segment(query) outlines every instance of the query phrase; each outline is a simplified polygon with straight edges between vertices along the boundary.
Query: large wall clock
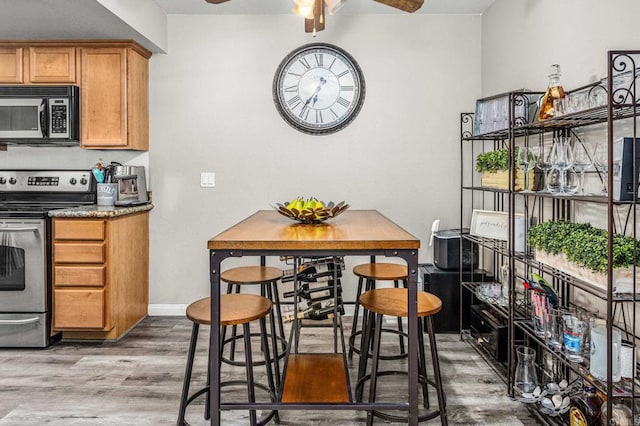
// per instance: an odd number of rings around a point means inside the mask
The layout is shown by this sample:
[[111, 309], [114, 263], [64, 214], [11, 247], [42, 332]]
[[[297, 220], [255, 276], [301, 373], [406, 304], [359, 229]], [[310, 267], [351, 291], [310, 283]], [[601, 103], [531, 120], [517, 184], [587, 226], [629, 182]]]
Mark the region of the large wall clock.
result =
[[318, 135], [329, 134], [340, 130], [353, 121], [360, 111], [365, 97], [365, 83], [363, 74], [358, 64], [346, 51], [333, 45], [322, 43], [311, 43], [303, 46], [293, 51], [282, 60], [275, 74], [273, 85], [273, 95], [275, 104], [281, 116], [293, 127], [307, 134]]

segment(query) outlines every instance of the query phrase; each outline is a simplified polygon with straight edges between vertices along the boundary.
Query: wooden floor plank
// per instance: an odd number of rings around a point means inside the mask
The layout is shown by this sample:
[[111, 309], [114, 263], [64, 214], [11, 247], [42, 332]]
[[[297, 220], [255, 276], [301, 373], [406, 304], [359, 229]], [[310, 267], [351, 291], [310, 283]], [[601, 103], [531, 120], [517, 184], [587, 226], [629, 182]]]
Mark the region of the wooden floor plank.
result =
[[342, 354], [293, 354], [289, 356], [282, 398], [282, 402], [315, 403], [349, 403], [349, 397], [346, 373]]

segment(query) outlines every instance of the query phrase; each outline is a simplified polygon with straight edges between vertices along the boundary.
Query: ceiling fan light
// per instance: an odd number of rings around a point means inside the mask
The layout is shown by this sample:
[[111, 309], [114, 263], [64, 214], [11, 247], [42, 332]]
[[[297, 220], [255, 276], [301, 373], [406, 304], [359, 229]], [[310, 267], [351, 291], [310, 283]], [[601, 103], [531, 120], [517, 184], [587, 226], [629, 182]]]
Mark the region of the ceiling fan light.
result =
[[303, 6], [295, 5], [293, 9], [292, 8], [293, 13], [297, 15], [306, 19], [313, 19], [313, 6]]

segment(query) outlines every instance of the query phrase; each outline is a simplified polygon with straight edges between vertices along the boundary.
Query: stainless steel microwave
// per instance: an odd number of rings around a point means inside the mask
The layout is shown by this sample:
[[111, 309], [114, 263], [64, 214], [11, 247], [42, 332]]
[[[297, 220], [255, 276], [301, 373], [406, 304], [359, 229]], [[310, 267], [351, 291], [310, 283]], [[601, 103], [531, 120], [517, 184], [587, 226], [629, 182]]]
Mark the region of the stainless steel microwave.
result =
[[78, 86], [42, 86], [28, 85], [0, 86], [0, 143], [36, 145], [79, 145], [79, 122], [80, 114]]

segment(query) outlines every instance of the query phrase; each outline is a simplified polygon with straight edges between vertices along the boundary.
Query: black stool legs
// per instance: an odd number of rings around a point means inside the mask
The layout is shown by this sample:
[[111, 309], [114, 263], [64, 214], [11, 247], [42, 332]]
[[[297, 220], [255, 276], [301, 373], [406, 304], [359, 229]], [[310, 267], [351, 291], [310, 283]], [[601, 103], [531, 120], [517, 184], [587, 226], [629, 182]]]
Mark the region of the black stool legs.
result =
[[[194, 322], [193, 324], [188, 353], [187, 365], [183, 382], [183, 389], [180, 404], [177, 426], [183, 426], [185, 423], [184, 419], [187, 405], [191, 401], [188, 401], [189, 397], [189, 391], [191, 379], [196, 346], [199, 328], [199, 324]], [[207, 384], [207, 390], [208, 388], [208, 382]]]
[[[188, 425], [185, 421], [186, 407], [194, 400], [202, 394], [206, 394], [204, 419], [210, 419], [210, 407], [208, 401], [210, 385], [210, 362], [207, 363], [207, 379], [206, 386], [191, 395], [189, 393], [199, 329], [199, 323], [194, 321], [188, 350], [188, 356], [185, 374], [183, 382], [183, 388], [180, 402], [177, 426], [183, 426]], [[255, 382], [254, 378], [251, 342], [250, 323], [242, 323], [243, 331], [246, 374], [246, 381], [232, 381], [221, 383], [221, 387], [231, 385], [241, 385], [246, 383], [247, 389], [248, 402], [255, 403], [255, 387], [260, 388], [268, 392], [272, 400], [275, 401], [277, 391], [272, 369], [271, 362], [265, 362], [268, 383], [268, 387]], [[265, 318], [260, 318], [260, 329], [261, 345], [265, 360], [271, 360]], [[277, 411], [272, 411], [263, 419], [258, 422], [255, 410], [250, 410], [250, 425], [255, 426], [266, 425], [273, 417], [279, 424], [279, 416]]]
[[[362, 288], [364, 283], [364, 292], [376, 289], [376, 281], [372, 279], [365, 279], [359, 276], [358, 285], [354, 307], [354, 314], [349, 342], [348, 359], [352, 360], [354, 352], [360, 354], [361, 349], [356, 349], [355, 345], [355, 341], [358, 335], [362, 336], [365, 325], [365, 319], [363, 315], [363, 318], [362, 330], [357, 330], [360, 306], [359, 296], [363, 293]], [[398, 318], [397, 321], [398, 326], [397, 330], [383, 328], [382, 331], [398, 334], [400, 352], [396, 355], [380, 355], [380, 359], [389, 360], [406, 358], [407, 354], [404, 340], [407, 336], [403, 329], [402, 318]], [[399, 281], [394, 279], [394, 288], [399, 288]], [[407, 288], [407, 280], [402, 280], [404, 288]]]
[[[360, 355], [358, 370], [358, 379], [356, 387], [356, 401], [362, 401], [365, 381], [370, 380], [369, 387], [368, 402], [375, 403], [377, 387], [377, 377], [408, 373], [403, 371], [379, 371], [380, 350], [383, 315], [365, 310], [365, 315], [363, 319], [363, 330], [361, 338], [361, 348], [365, 348]], [[429, 410], [428, 384], [433, 385], [436, 391], [438, 402], [438, 409], [427, 413], [419, 417], [419, 421], [425, 421], [440, 416], [442, 425], [447, 425], [446, 404], [441, 377], [435, 336], [431, 316], [426, 316], [426, 320], [429, 337], [431, 357], [433, 366], [434, 380], [430, 381], [427, 377], [426, 370], [426, 361], [422, 321], [418, 321], [418, 366], [419, 382], [422, 387], [424, 408]], [[375, 410], [367, 412], [367, 425], [372, 426], [374, 416], [391, 421], [399, 422], [406, 421], [406, 417], [398, 416]], [[366, 375], [370, 347], [372, 347], [371, 362], [371, 372]]]

